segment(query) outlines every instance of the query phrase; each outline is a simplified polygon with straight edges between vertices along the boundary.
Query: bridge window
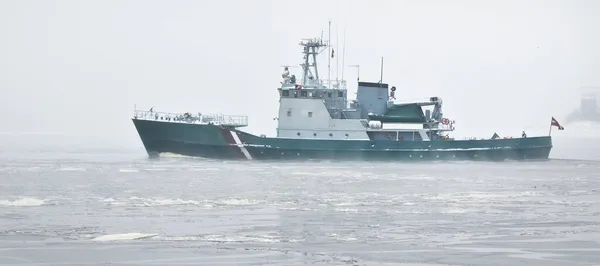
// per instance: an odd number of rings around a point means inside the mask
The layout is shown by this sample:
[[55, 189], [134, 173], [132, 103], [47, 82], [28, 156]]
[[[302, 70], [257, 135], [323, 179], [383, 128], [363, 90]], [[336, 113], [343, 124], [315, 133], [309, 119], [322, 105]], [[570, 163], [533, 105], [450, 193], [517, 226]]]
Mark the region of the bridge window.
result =
[[307, 93], [308, 95], [307, 91], [301, 91], [301, 97], [307, 97]]
[[344, 96], [344, 92], [343, 91], [339, 91], [338, 93], [338, 97], [343, 97]]
[[308, 117], [312, 117], [313, 116], [313, 112], [308, 112]]
[[329, 99], [330, 98], [332, 97], [332, 93], [330, 91], [328, 94]]
[[284, 96], [289, 96], [289, 90], [282, 90], [281, 95]]
[[290, 110], [287, 111], [287, 116], [290, 117], [292, 116], [292, 111]]

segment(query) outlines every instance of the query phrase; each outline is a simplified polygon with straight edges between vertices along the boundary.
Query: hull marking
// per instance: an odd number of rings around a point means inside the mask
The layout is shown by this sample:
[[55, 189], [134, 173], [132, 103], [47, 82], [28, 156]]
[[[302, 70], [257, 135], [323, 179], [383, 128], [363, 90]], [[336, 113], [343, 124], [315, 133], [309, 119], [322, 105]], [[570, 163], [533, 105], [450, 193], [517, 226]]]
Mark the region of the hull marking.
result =
[[229, 131], [233, 138], [235, 142], [235, 143], [240, 149], [246, 158], [246, 159], [251, 160], [252, 160], [252, 157], [244, 145], [242, 144], [240, 139], [237, 133], [233, 131], [229, 130]]

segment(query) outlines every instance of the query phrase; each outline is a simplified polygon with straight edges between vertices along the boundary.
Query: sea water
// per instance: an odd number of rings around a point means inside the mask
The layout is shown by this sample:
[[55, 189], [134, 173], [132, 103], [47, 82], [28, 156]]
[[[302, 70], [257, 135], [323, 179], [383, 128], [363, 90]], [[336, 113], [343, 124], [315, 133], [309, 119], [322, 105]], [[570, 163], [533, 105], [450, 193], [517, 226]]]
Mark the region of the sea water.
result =
[[222, 161], [179, 157], [167, 157], [150, 161], [142, 150], [91, 150], [54, 147], [35, 151], [4, 150], [0, 155], [0, 265], [572, 265], [600, 265], [600, 163], [591, 150], [588, 158], [557, 158], [542, 162], [519, 162], [353, 163], [326, 161], [292, 162]]

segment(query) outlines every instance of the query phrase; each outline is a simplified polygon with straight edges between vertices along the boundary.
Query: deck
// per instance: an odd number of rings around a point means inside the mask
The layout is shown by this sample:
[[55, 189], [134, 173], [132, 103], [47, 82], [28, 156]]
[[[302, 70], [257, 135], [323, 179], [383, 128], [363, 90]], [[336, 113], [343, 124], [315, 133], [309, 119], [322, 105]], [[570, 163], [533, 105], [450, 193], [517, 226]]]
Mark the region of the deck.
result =
[[220, 125], [232, 127], [243, 127], [248, 126], [248, 116], [236, 115], [212, 114], [201, 114], [203, 113], [193, 114], [188, 112], [184, 113], [178, 113], [158, 112], [147, 110], [134, 110], [134, 119], [175, 123], [198, 124], [205, 124]]

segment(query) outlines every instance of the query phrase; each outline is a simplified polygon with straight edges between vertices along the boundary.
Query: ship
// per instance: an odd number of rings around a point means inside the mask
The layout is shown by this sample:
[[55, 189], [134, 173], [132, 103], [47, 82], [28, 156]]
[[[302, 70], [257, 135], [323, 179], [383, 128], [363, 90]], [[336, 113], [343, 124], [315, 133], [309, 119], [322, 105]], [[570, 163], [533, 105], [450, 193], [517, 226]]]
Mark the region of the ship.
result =
[[600, 110], [598, 109], [597, 96], [597, 92], [600, 88], [598, 87], [582, 87], [582, 93], [580, 102], [580, 106], [579, 110], [573, 111], [567, 118], [566, 124], [581, 122], [585, 122], [600, 123]]
[[[248, 123], [248, 117], [243, 115], [205, 114], [158, 112], [154, 109], [134, 110], [133, 123], [149, 157], [156, 158], [165, 153], [222, 160], [341, 160], [378, 161], [473, 160], [547, 160], [553, 145], [551, 136], [528, 136], [500, 138], [495, 132], [490, 139], [456, 139], [450, 135], [455, 129], [455, 121], [445, 117], [442, 111], [443, 100], [439, 97], [429, 97], [425, 100], [400, 103], [396, 102], [396, 87], [383, 82], [383, 73], [381, 80], [369, 82], [357, 79], [356, 99], [348, 101], [348, 90], [344, 79], [322, 79], [318, 71], [317, 60], [327, 49], [329, 61], [333, 50], [327, 41], [322, 38], [301, 39], [302, 55], [301, 72], [297, 78], [286, 66], [277, 88], [279, 96], [276, 136], [256, 135], [242, 130]], [[552, 124], [562, 129], [553, 117]]]

